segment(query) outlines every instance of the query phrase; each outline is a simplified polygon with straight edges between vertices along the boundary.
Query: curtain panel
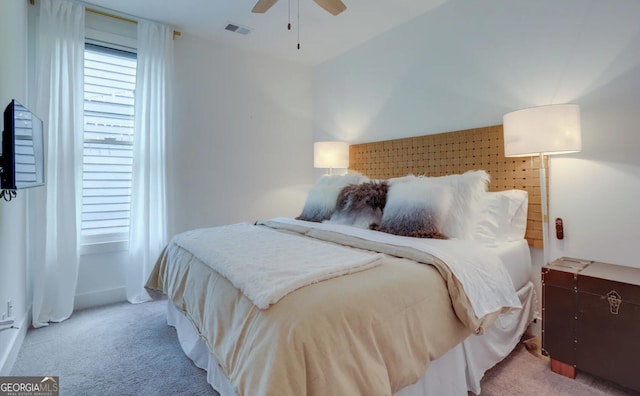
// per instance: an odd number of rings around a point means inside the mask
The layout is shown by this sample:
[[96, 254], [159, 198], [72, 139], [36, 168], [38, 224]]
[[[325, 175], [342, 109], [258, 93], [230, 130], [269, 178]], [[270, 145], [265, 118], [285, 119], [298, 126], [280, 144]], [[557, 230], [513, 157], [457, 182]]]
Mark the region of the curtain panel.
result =
[[167, 220], [166, 191], [165, 140], [167, 127], [171, 124], [171, 111], [170, 98], [173, 58], [173, 30], [166, 26], [147, 21], [138, 21], [138, 46], [135, 99], [135, 123], [130, 236], [130, 262], [127, 268], [127, 299], [132, 303], [144, 302], [151, 299], [143, 287], [154, 264], [166, 243], [166, 226]]
[[46, 168], [45, 173], [46, 186], [43, 193], [34, 193], [30, 203], [31, 213], [44, 213], [36, 219], [30, 219], [30, 224], [39, 223], [30, 229], [31, 269], [33, 276], [33, 312], [32, 323], [35, 328], [45, 326], [50, 322], [61, 322], [72, 314], [77, 281], [79, 256], [78, 251], [78, 236], [81, 217], [82, 160], [83, 112], [83, 94], [84, 6], [78, 3], [58, 0], [41, 0], [38, 21], [36, 28], [35, 68], [36, 72], [36, 113], [43, 118], [45, 126]]

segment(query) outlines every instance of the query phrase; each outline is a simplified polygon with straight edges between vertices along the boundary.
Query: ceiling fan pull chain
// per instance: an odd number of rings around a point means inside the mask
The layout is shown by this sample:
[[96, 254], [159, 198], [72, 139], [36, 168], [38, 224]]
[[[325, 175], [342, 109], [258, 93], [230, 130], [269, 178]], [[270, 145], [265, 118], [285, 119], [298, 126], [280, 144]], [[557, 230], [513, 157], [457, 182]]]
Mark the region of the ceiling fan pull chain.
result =
[[288, 3], [288, 29], [290, 32], [291, 28], [291, 0], [289, 0]]
[[297, 21], [297, 30], [298, 40], [297, 49], [300, 50], [300, 1], [298, 0]]

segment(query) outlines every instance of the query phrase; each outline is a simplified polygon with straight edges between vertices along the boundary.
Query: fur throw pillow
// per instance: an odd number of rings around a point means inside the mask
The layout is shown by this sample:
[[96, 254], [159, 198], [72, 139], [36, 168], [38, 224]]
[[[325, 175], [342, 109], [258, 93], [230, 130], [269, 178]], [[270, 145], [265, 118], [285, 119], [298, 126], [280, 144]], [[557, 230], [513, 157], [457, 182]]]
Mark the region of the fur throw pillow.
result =
[[443, 224], [452, 203], [452, 192], [449, 186], [432, 183], [426, 183], [423, 179], [417, 179], [391, 185], [386, 206], [379, 227], [373, 226], [372, 229], [397, 235], [421, 238], [428, 238], [447, 239], [442, 230]]
[[295, 219], [316, 222], [321, 222], [330, 218], [336, 208], [336, 200], [341, 190], [346, 186], [350, 184], [357, 184], [370, 180], [359, 173], [351, 173], [344, 175], [326, 175], [321, 177], [314, 186], [310, 189], [302, 213]]
[[336, 210], [331, 217], [330, 223], [342, 224], [355, 226], [361, 228], [369, 228], [373, 224], [377, 225], [380, 221], [382, 216], [382, 212], [386, 203], [388, 187], [388, 183], [384, 181], [380, 182], [373, 181], [359, 184], [351, 184], [343, 188], [339, 193], [336, 204]]

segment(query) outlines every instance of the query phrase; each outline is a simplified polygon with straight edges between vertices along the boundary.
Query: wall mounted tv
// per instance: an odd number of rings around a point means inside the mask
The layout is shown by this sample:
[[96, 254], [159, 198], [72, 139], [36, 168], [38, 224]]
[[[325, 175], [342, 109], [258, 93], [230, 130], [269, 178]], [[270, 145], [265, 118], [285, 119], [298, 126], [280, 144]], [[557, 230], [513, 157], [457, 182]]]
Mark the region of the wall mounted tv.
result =
[[43, 122], [24, 106], [15, 100], [12, 100], [4, 111], [4, 129], [2, 135], [2, 152], [0, 158], [0, 197], [7, 200], [16, 195], [16, 190], [44, 185], [44, 147]]

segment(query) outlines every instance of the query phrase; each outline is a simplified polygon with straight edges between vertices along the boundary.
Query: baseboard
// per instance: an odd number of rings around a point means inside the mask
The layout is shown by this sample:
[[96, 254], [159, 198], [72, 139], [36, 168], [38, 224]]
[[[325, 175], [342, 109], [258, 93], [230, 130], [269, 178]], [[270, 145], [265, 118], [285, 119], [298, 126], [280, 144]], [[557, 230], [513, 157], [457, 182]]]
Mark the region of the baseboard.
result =
[[75, 296], [74, 306], [74, 310], [78, 310], [93, 307], [126, 301], [126, 287], [120, 287], [118, 288], [108, 289], [87, 293], [79, 294]]
[[3, 330], [3, 332], [12, 332], [9, 340], [8, 347], [3, 355], [0, 356], [0, 376], [9, 376], [14, 365], [31, 323], [31, 319], [32, 315], [31, 306], [24, 316], [13, 325], [18, 329], [13, 329]]

